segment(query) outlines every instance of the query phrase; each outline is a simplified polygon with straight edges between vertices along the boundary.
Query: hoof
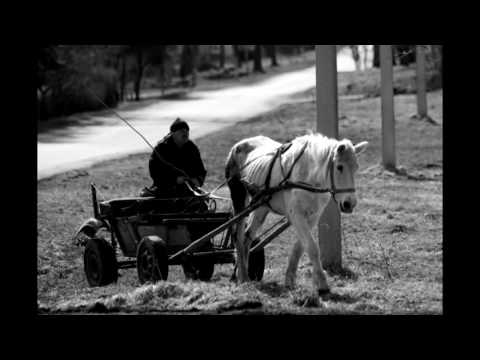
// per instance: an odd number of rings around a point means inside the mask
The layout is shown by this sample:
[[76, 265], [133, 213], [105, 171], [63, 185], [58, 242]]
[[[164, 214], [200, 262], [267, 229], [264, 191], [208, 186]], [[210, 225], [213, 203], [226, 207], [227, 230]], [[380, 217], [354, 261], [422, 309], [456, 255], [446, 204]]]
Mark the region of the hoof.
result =
[[285, 288], [291, 290], [295, 289], [296, 287], [296, 282], [297, 281], [293, 280], [290, 279], [285, 281]]
[[289, 290], [294, 290], [296, 288], [295, 284], [291, 283], [293, 284], [285, 284], [285, 288]]
[[321, 297], [327, 295], [331, 294], [330, 293], [330, 289], [328, 288], [326, 289], [319, 289], [318, 291], [318, 295]]

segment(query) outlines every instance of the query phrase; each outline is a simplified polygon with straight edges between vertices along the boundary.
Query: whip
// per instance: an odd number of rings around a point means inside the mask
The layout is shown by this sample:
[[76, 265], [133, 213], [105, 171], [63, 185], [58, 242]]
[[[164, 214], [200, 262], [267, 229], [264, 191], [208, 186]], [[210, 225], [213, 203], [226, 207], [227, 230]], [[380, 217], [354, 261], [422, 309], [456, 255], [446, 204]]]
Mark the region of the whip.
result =
[[99, 96], [84, 84], [84, 86], [88, 92], [94, 96], [104, 107], [112, 112], [142, 138], [147, 145], [151, 148], [161, 162], [178, 172], [188, 180], [185, 184], [186, 184], [190, 191], [191, 191], [197, 196], [207, 197], [211, 197], [223, 200], [231, 200], [227, 198], [214, 195], [211, 194], [227, 183], [226, 182], [222, 184], [213, 191], [212, 192], [208, 192], [200, 188], [195, 186], [197, 189], [193, 189], [189, 182], [192, 182], [192, 179], [185, 172], [164, 159], [156, 150], [144, 136], [136, 129], [125, 119], [121, 116], [114, 110], [106, 104], [104, 102]]

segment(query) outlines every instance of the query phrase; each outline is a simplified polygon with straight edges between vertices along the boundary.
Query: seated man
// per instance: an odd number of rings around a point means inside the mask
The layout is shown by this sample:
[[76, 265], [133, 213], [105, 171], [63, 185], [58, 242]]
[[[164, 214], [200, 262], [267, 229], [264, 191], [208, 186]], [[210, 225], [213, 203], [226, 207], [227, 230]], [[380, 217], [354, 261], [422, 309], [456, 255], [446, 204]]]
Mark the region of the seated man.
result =
[[[186, 180], [199, 187], [203, 185], [207, 173], [201, 158], [198, 148], [189, 138], [189, 125], [178, 117], [172, 124], [170, 128], [170, 133], [165, 136], [156, 146], [150, 157], [149, 164], [149, 172], [154, 184], [150, 188], [146, 188], [142, 191], [141, 196], [152, 196], [165, 198], [176, 197], [184, 197], [193, 195], [186, 185]], [[156, 153], [160, 154], [160, 159]], [[188, 174], [188, 178], [184, 176]]]

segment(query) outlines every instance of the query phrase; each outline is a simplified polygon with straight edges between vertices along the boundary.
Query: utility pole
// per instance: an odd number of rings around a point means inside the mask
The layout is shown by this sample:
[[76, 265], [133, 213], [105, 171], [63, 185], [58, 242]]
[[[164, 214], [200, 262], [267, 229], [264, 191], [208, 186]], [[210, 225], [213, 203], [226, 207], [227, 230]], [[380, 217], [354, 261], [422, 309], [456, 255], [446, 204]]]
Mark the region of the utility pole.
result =
[[426, 81], [426, 66], [425, 45], [416, 45], [416, 80], [417, 102], [417, 113], [410, 117], [413, 119], [425, 120], [433, 124], [437, 124], [428, 114], [427, 100]]
[[[316, 93], [317, 115], [317, 131], [329, 137], [338, 139], [338, 108], [337, 85], [337, 78], [336, 45], [316, 45]], [[324, 212], [320, 218], [318, 225], [318, 234], [322, 265], [329, 270], [339, 271], [342, 265], [341, 258], [341, 224], [340, 213], [337, 206], [331, 198]]]
[[381, 105], [382, 127], [382, 162], [385, 169], [396, 171], [395, 143], [395, 129], [394, 106], [393, 81], [392, 45], [380, 45], [380, 56], [381, 78]]

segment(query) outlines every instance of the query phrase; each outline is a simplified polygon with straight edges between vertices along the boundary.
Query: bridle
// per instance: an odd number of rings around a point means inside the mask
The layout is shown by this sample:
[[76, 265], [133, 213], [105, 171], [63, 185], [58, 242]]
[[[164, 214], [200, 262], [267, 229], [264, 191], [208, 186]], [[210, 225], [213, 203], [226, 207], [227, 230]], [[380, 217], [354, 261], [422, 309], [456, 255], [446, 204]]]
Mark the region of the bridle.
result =
[[[287, 174], [285, 175], [281, 160], [281, 155], [289, 149], [292, 144], [291, 142], [284, 144], [278, 148], [270, 163], [265, 184], [265, 190], [261, 191], [259, 195], [263, 196], [265, 194], [271, 198], [275, 192], [288, 189], [297, 188], [315, 193], [330, 193], [335, 203], [338, 203], [335, 195], [342, 193], [354, 193], [356, 188], [347, 188], [339, 189], [335, 186], [334, 175], [334, 167], [333, 154], [329, 159], [328, 170], [331, 184], [330, 188], [322, 188], [303, 182], [293, 182], [289, 180], [295, 165], [303, 154], [308, 144], [307, 140], [294, 160], [294, 161]], [[278, 157], [279, 158], [281, 171], [284, 176], [283, 180], [276, 187], [270, 187], [271, 171], [272, 173], [273, 166]]]

